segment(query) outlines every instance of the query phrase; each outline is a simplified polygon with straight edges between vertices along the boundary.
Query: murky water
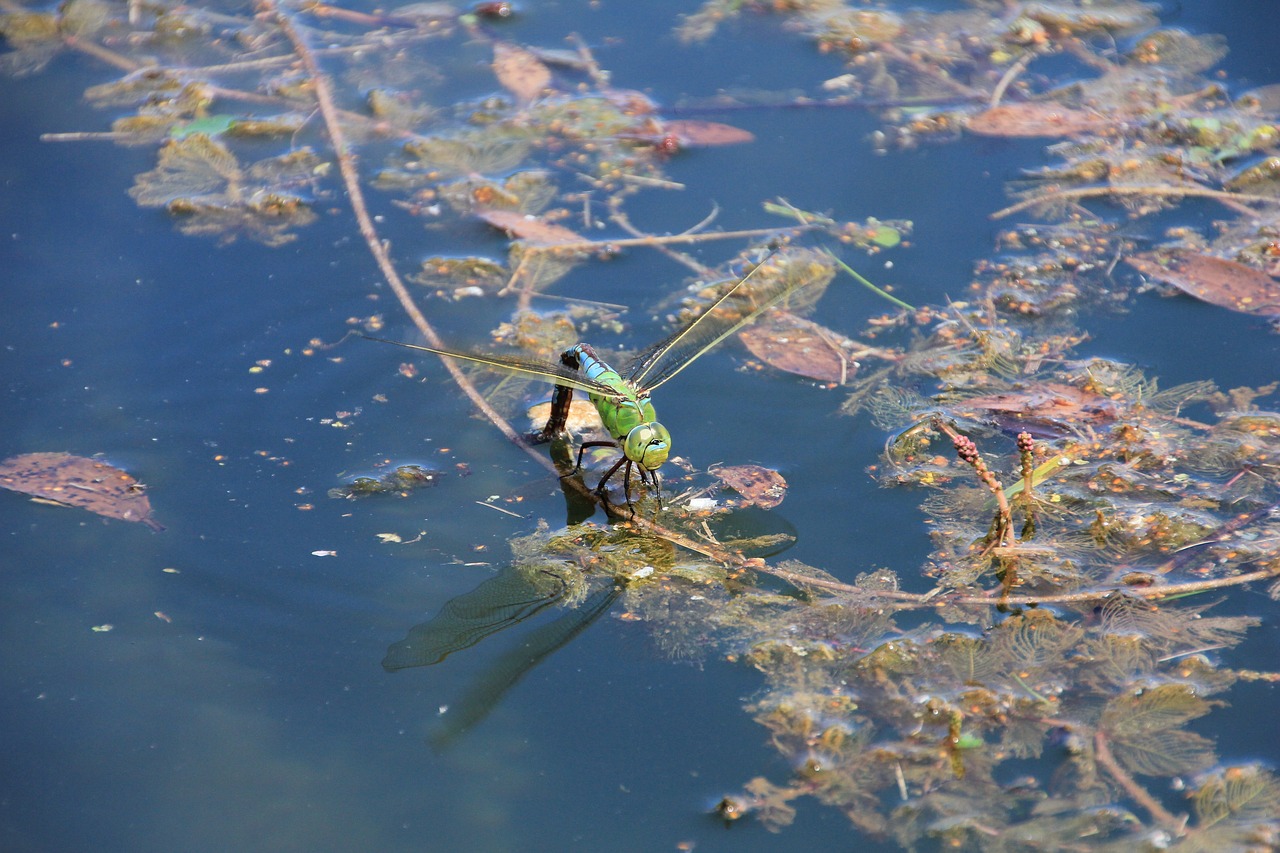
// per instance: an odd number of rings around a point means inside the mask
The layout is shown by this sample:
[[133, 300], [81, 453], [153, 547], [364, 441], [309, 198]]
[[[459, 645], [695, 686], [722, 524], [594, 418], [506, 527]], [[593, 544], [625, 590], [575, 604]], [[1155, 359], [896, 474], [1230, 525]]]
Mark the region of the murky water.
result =
[[[396, 377], [401, 354], [363, 342], [302, 354], [312, 337], [337, 342], [352, 317], [384, 312], [393, 335], [408, 332], [346, 214], [327, 215], [294, 245], [272, 250], [241, 241], [226, 248], [177, 234], [161, 211], [138, 209], [125, 193], [151, 154], [102, 142], [39, 143], [39, 133], [102, 127], [105, 117], [83, 106], [81, 92], [102, 75], [91, 58], [64, 56], [44, 75], [4, 82], [0, 102], [0, 230], [4, 275], [0, 456], [44, 450], [101, 455], [145, 480], [164, 533], [0, 494], [5, 768], [0, 787], [0, 848], [18, 851], [675, 850], [874, 849], [838, 814], [803, 801], [796, 824], [777, 836], [747, 822], [727, 830], [704, 809], [754, 776], [791, 773], [741, 706], [759, 685], [751, 670], [711, 659], [702, 668], [665, 660], [640, 625], [607, 613], [515, 685], [484, 722], [438, 751], [427, 740], [479, 671], [523, 637], [514, 630], [434, 668], [388, 673], [379, 665], [387, 647], [505, 562], [508, 539], [565, 519], [555, 480], [473, 415], [434, 362], [419, 360], [420, 384]], [[640, 226], [672, 231], [695, 224], [718, 204], [722, 229], [759, 226], [759, 200], [777, 196], [839, 218], [912, 218], [916, 247], [888, 253], [863, 270], [918, 304], [965, 295], [974, 261], [988, 254], [1005, 180], [1041, 163], [1043, 143], [973, 139], [875, 156], [864, 139], [878, 121], [860, 111], [757, 109], [725, 118], [757, 134], [755, 145], [688, 152], [669, 169], [685, 192], [644, 197], [630, 212]], [[788, 379], [740, 374], [741, 353], [724, 347], [662, 389], [661, 413], [693, 464], [752, 461], [781, 469], [793, 488], [779, 512], [799, 534], [791, 555], [847, 578], [884, 564], [908, 576], [929, 549], [911, 493], [879, 490], [866, 474], [885, 440], [866, 420], [838, 417], [839, 394]], [[664, 103], [729, 87], [782, 89], [838, 73], [837, 63], [756, 20], [705, 48], [682, 48], [666, 34], [684, 4], [561, 4], [530, 8], [505, 30], [512, 39], [556, 43], [571, 29], [592, 41], [626, 28], [627, 38], [595, 45], [618, 86], [645, 88]], [[1169, 385], [1205, 377], [1229, 387], [1274, 381], [1280, 345], [1261, 321], [1186, 301], [1144, 296], [1126, 314], [1087, 319], [1088, 352], [1136, 362]], [[684, 270], [655, 254], [634, 253], [575, 271], [557, 291], [635, 306], [628, 344], [643, 344], [664, 333], [642, 310], [682, 281]], [[1234, 50], [1222, 66], [1230, 79], [1280, 80], [1270, 3], [1180, 3], [1173, 24], [1226, 34]], [[1268, 715], [1275, 688], [1242, 686], [1231, 693], [1232, 706], [1200, 722], [1225, 756], [1279, 760]], [[441, 483], [403, 500], [332, 501], [326, 491], [388, 459], [440, 469]], [[454, 235], [395, 225], [387, 235], [407, 260], [442, 250], [500, 252], [505, 240], [475, 228]], [[447, 337], [463, 345], [486, 333], [495, 312], [475, 300], [427, 309]], [[870, 293], [849, 286], [825, 297], [823, 322], [841, 329], [885, 308]], [[1232, 666], [1274, 667], [1280, 642], [1272, 620], [1251, 636]], [[1257, 613], [1268, 606], [1256, 592], [1232, 592], [1224, 611]], [[519, 519], [478, 505], [492, 495], [523, 495]], [[378, 538], [388, 532], [419, 543], [390, 547]]]

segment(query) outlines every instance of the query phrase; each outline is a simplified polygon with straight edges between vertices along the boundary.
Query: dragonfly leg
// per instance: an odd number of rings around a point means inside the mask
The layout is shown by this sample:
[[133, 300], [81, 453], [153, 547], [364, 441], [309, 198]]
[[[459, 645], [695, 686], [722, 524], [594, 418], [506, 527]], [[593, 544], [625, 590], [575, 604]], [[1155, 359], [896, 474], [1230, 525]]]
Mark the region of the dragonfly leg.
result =
[[[612, 441], [598, 440], [584, 442], [580, 447], [575, 466], [568, 476], [578, 473], [581, 469], [582, 463], [582, 459], [586, 449], [593, 447], [618, 447], [617, 443]], [[617, 470], [616, 464], [610, 472], [610, 475]]]
[[657, 470], [648, 471], [652, 479], [653, 490], [657, 500], [658, 508], [660, 511], [662, 508], [662, 497], [660, 476]]
[[625, 464], [627, 467], [625, 478], [626, 483], [629, 484], [629, 480], [631, 461], [624, 456], [611, 467], [598, 484], [595, 491], [601, 498], [604, 498], [607, 484], [609, 480], [617, 471], [621, 467]]

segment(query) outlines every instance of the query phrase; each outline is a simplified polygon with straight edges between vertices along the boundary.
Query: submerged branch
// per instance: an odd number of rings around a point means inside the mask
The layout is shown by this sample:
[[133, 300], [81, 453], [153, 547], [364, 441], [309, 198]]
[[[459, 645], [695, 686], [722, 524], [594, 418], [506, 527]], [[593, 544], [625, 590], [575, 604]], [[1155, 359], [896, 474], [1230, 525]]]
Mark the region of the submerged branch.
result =
[[1105, 734], [1101, 730], [1094, 734], [1095, 760], [1133, 800], [1142, 806], [1152, 817], [1175, 835], [1181, 835], [1185, 828], [1187, 818], [1173, 815], [1129, 774], [1116, 760], [1110, 750]]

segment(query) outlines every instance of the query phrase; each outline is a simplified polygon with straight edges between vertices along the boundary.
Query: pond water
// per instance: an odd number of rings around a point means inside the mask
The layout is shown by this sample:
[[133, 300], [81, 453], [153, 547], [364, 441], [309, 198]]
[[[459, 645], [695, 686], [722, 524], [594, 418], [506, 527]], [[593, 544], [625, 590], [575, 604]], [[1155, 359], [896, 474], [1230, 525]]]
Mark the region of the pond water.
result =
[[[784, 781], [794, 771], [743, 706], [761, 687], [755, 671], [712, 654], [698, 666], [669, 660], [640, 624], [613, 609], [526, 673], [481, 722], [440, 748], [430, 739], [477, 678], [526, 635], [508, 630], [436, 666], [389, 673], [380, 665], [387, 648], [510, 561], [509, 540], [566, 520], [557, 481], [475, 415], [434, 359], [416, 359], [419, 382], [396, 375], [405, 354], [361, 341], [308, 350], [310, 340], [339, 341], [353, 318], [382, 313], [388, 337], [412, 336], [332, 183], [319, 221], [282, 248], [183, 236], [162, 210], [138, 208], [126, 192], [155, 152], [98, 141], [40, 142], [41, 133], [105, 128], [109, 117], [84, 105], [84, 89], [111, 77], [92, 56], [64, 53], [42, 74], [5, 80], [0, 100], [0, 209], [4, 286], [0, 455], [47, 451], [98, 455], [144, 480], [162, 532], [0, 493], [3, 661], [0, 719], [9, 736], [0, 788], [0, 849], [17, 851], [696, 850], [898, 849], [856, 833], [840, 812], [802, 798], [794, 824], [775, 835], [750, 820], [725, 828], [707, 809], [756, 775]], [[641, 195], [628, 209], [639, 227], [674, 233], [719, 208], [718, 229], [760, 227], [760, 201], [778, 197], [838, 219], [901, 218], [915, 222], [914, 245], [861, 260], [860, 270], [918, 306], [966, 297], [975, 262], [992, 254], [992, 211], [1006, 205], [1005, 182], [1043, 164], [1045, 142], [974, 137], [876, 154], [867, 140], [881, 120], [859, 109], [760, 109], [687, 115], [732, 123], [756, 134], [753, 145], [686, 150], [666, 166], [684, 192]], [[741, 372], [742, 348], [725, 344], [663, 388], [658, 402], [679, 450], [694, 465], [757, 463], [781, 470], [792, 488], [776, 514], [797, 533], [791, 556], [845, 579], [890, 565], [915, 592], [931, 587], [913, 574], [932, 548], [913, 491], [881, 489], [865, 470], [878, 462], [886, 436], [866, 418], [837, 415], [843, 394], [778, 374]], [[556, 46], [578, 31], [618, 86], [645, 90], [660, 105], [707, 98], [724, 89], [788, 91], [841, 73], [840, 62], [765, 16], [750, 16], [704, 45], [681, 45], [669, 33], [688, 3], [564, 3], [526, 4], [501, 33], [515, 42]], [[1080, 320], [1091, 336], [1080, 351], [1135, 363], [1168, 385], [1209, 378], [1226, 388], [1276, 381], [1280, 339], [1260, 318], [1144, 293], [1118, 311]], [[632, 306], [620, 344], [639, 346], [667, 333], [646, 309], [684, 283], [688, 271], [657, 253], [638, 250], [576, 269], [555, 292]], [[1196, 32], [1223, 32], [1233, 50], [1219, 67], [1232, 87], [1280, 82], [1280, 24], [1269, 3], [1191, 1], [1167, 8], [1164, 20]], [[1232, 760], [1280, 761], [1271, 717], [1276, 688], [1248, 683], [1195, 727]], [[374, 196], [402, 267], [435, 253], [505, 255], [506, 238], [479, 226], [423, 229]], [[1220, 612], [1264, 615], [1229, 664], [1267, 670], [1280, 656], [1275, 607], [1257, 587], [1226, 591]], [[440, 483], [403, 498], [332, 500], [328, 491], [389, 461], [438, 469]], [[475, 299], [422, 302], [434, 325], [455, 344], [480, 343], [510, 308]], [[887, 304], [844, 280], [822, 302], [822, 322], [851, 332]], [[708, 264], [734, 252], [710, 243], [694, 250]], [[481, 504], [519, 495], [515, 517]]]

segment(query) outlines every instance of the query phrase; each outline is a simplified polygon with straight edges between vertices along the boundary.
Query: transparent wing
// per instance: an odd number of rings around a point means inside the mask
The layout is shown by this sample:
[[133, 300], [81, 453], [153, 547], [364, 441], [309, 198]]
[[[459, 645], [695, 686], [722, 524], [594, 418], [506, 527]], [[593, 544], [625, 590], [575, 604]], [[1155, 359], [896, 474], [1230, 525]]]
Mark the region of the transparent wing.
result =
[[808, 282], [797, 280], [783, 272], [751, 288], [751, 308], [744, 313], [726, 308], [726, 303], [737, 297], [743, 297], [744, 286], [773, 258], [772, 254], [714, 301], [709, 308], [686, 326], [638, 355], [627, 367], [622, 375], [642, 391], [649, 392], [665, 383], [706, 352], [737, 331], [755, 320], [762, 313]]
[[390, 340], [362, 334], [366, 339], [431, 353], [481, 365], [499, 371], [570, 387], [586, 392], [615, 396], [618, 391], [602, 383], [591, 379], [563, 365], [515, 357], [476, 354]]

